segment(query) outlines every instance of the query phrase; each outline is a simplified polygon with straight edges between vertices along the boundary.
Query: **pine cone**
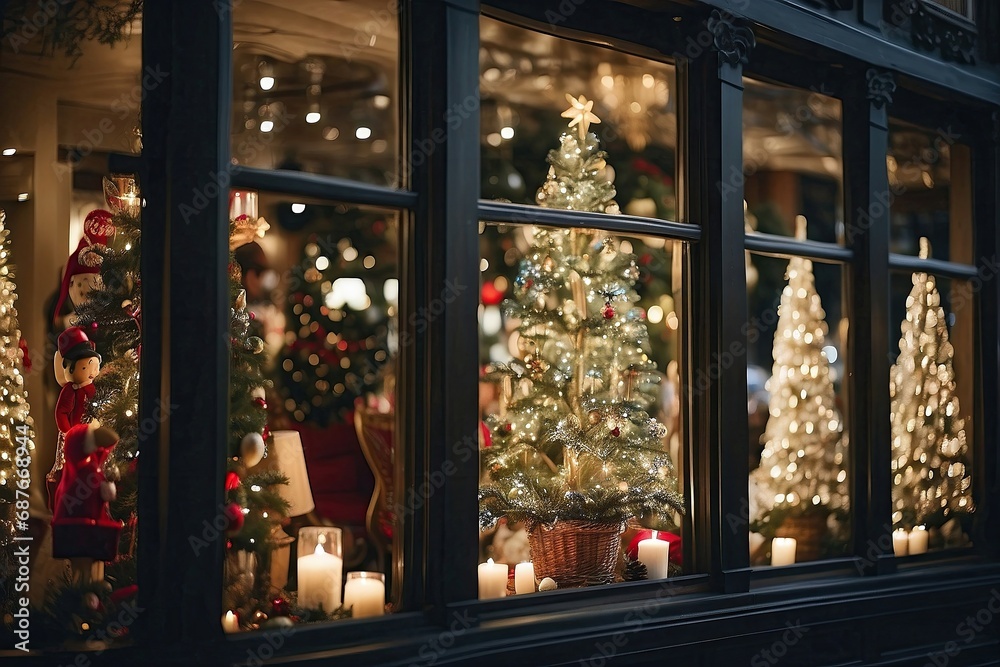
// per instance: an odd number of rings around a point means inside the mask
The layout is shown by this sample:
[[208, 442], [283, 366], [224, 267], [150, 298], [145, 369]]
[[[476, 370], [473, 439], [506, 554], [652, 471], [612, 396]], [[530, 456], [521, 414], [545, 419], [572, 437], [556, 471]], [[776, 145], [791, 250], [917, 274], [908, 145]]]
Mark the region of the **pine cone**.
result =
[[638, 559], [631, 559], [626, 553], [624, 570], [622, 575], [624, 581], [635, 581], [646, 580], [648, 577], [647, 567]]

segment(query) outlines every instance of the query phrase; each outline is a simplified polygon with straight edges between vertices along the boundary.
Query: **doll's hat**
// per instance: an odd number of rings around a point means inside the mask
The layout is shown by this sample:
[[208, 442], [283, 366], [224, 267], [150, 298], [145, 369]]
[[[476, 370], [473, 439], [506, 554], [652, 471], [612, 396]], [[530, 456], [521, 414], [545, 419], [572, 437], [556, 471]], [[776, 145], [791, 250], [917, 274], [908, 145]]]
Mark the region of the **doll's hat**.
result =
[[90, 341], [82, 327], [74, 326], [67, 329], [59, 335], [57, 340], [58, 350], [64, 361], [74, 361], [85, 358], [94, 357], [100, 359], [100, 355], [96, 351], [94, 343]]

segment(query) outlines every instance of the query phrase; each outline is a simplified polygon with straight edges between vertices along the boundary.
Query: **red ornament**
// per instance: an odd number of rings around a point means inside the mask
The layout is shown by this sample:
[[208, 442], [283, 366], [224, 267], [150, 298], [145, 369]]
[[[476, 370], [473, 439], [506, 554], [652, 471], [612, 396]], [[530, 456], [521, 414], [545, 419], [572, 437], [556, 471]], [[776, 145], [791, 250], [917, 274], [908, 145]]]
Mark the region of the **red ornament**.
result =
[[261, 397], [256, 397], [252, 400], [254, 404], [261, 409], [267, 409], [267, 403], [265, 399]]
[[268, 427], [265, 425], [261, 434], [263, 439], [266, 441], [270, 438], [271, 433]]
[[481, 291], [481, 302], [485, 305], [498, 305], [503, 301], [504, 294], [501, 290], [497, 289], [494, 283], [490, 281], [488, 281], [483, 284]]
[[616, 426], [611, 430], [611, 434], [615, 437], [619, 437], [621, 433], [621, 429], [617, 426]]
[[602, 310], [602, 314], [604, 318], [609, 320], [615, 318], [616, 312], [614, 308], [609, 301]]
[[225, 481], [225, 487], [226, 491], [231, 491], [235, 490], [239, 487], [240, 483], [240, 479], [237, 473], [231, 471], [227, 473]]
[[488, 448], [492, 446], [492, 437], [489, 429], [483, 421], [480, 421], [480, 445], [484, 448]]
[[277, 597], [272, 600], [271, 616], [288, 616], [290, 612], [290, 606], [289, 601], [281, 597]]
[[507, 432], [511, 432], [512, 430], [512, 424], [510, 423], [506, 423], [504, 426], [504, 430]]
[[119, 603], [122, 601], [135, 596], [138, 591], [138, 585], [132, 584], [133, 585], [126, 586], [115, 591], [110, 594], [110, 600], [114, 603]]
[[639, 542], [646, 539], [653, 539], [656, 532], [655, 539], [665, 541], [670, 543], [669, 552], [669, 561], [679, 566], [683, 565], [682, 538], [678, 535], [670, 532], [662, 531], [654, 531], [645, 529], [637, 532], [631, 541], [627, 550], [630, 557], [634, 560], [638, 558], [638, 550]]
[[234, 502], [226, 506], [224, 510], [224, 516], [229, 522], [227, 531], [227, 535], [234, 536], [239, 533], [243, 526], [245, 519], [241, 506]]

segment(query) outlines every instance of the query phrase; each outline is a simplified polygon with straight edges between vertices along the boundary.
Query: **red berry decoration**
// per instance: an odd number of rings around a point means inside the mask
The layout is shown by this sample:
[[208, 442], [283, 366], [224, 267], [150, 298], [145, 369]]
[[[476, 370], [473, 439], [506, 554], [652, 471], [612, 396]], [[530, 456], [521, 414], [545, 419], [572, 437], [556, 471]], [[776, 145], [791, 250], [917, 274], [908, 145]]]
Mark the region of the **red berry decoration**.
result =
[[244, 515], [240, 505], [234, 502], [225, 507], [224, 514], [229, 523], [227, 531], [227, 535], [234, 536], [240, 532], [244, 524]]
[[617, 426], [616, 426], [611, 430], [611, 434], [615, 437], [619, 437], [621, 433], [621, 429]]
[[237, 473], [231, 471], [227, 473], [225, 481], [225, 487], [226, 491], [232, 491], [237, 489], [240, 485], [240, 479]]
[[271, 616], [288, 616], [290, 612], [290, 606], [288, 600], [281, 597], [276, 597], [272, 602]]
[[602, 311], [602, 314], [604, 318], [609, 320], [615, 318], [616, 312], [614, 308], [609, 301], [604, 307]]

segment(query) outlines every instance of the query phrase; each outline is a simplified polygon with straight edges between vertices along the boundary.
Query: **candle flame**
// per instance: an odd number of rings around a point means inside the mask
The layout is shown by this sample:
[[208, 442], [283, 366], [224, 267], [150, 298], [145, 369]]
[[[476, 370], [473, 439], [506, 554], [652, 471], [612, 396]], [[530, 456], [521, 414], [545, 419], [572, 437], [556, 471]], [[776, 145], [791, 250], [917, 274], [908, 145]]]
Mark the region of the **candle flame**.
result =
[[317, 545], [314, 554], [318, 555], [320, 554], [324, 554], [326, 553], [321, 543]]
[[650, 539], [657, 539], [658, 532], [657, 530], [653, 530], [652, 533], [652, 538]]
[[493, 565], [494, 564], [494, 560], [491, 558], [489, 558], [487, 562], [489, 565]]

